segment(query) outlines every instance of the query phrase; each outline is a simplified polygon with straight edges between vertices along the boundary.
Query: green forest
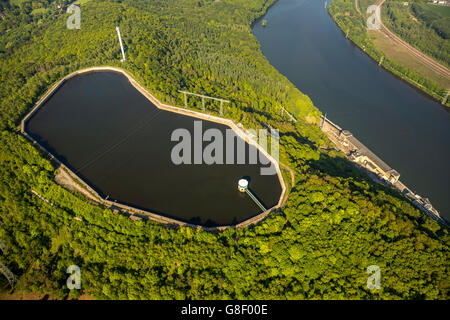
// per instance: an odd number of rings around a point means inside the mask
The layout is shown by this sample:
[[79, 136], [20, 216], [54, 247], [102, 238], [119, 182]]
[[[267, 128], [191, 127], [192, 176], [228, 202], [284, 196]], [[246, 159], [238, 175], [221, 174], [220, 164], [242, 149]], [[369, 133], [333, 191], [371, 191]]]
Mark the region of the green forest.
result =
[[[0, 0], [0, 239], [7, 248], [0, 253], [0, 261], [19, 278], [13, 290], [5, 278], [0, 276], [0, 291], [4, 296], [18, 291], [45, 294], [54, 299], [78, 298], [82, 295], [99, 299], [449, 299], [449, 230], [417, 209], [405, 198], [394, 190], [374, 183], [332, 147], [317, 125], [320, 113], [310, 100], [269, 64], [251, 30], [251, 25], [275, 0], [101, 0], [81, 1], [81, 29], [66, 28], [67, 14], [52, 1], [10, 1]], [[18, 126], [22, 117], [51, 85], [69, 73], [81, 68], [108, 65], [122, 67], [160, 100], [176, 105], [184, 105], [179, 89], [230, 99], [225, 116], [251, 129], [268, 125], [280, 129], [280, 161], [295, 171], [295, 184], [289, 186], [289, 198], [284, 208], [271, 214], [262, 223], [242, 229], [229, 228], [221, 232], [210, 232], [200, 229], [168, 226], [145, 220], [133, 221], [124, 213], [113, 213], [110, 209], [93, 204], [82, 195], [66, 190], [54, 181], [56, 166], [18, 132]], [[81, 290], [68, 290], [66, 268], [77, 264], [81, 269]], [[367, 289], [367, 267], [377, 264], [381, 271], [381, 289]], [[128, 61], [120, 64], [120, 50], [115, 29], [116, 24], [120, 26]], [[280, 105], [285, 106], [299, 121], [294, 124], [281, 117]], [[201, 102], [194, 99], [188, 101], [191, 107], [201, 110]], [[49, 201], [37, 197], [31, 189]], [[57, 1], [64, 5], [70, 1]]]
[[[421, 1], [409, 2], [413, 5], [404, 6], [404, 1], [396, 0], [387, 0], [383, 5], [381, 11], [381, 18], [386, 27], [406, 41], [445, 65], [449, 66], [450, 58], [450, 42], [448, 36], [449, 19], [444, 10], [440, 11]], [[365, 14], [369, 5], [374, 4], [376, 0], [359, 0], [361, 15], [356, 9], [354, 0], [333, 0], [328, 7], [329, 12], [336, 23], [349, 38], [367, 54], [378, 62], [383, 58], [382, 67], [422, 90], [440, 102], [446, 95], [448, 88], [444, 88], [433, 80], [420, 74], [416, 71], [397, 61], [387, 58], [382, 51], [375, 46], [368, 33], [366, 23], [368, 15]], [[450, 106], [448, 99], [445, 106]], [[410, 17], [418, 17], [413, 19]]]

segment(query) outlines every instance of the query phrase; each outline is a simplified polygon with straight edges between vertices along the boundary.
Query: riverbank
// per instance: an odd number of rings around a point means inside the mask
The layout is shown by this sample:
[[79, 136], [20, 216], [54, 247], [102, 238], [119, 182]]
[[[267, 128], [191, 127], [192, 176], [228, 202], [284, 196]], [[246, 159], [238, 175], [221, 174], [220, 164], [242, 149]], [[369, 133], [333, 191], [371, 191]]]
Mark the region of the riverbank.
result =
[[366, 18], [360, 11], [352, 1], [333, 0], [328, 7], [328, 12], [336, 24], [346, 36], [349, 39], [382, 67], [403, 80], [417, 88], [445, 106], [450, 107], [450, 102], [448, 98], [448, 88], [444, 88], [429, 77], [425, 77], [414, 70], [397, 61], [392, 60], [375, 45], [372, 39], [369, 35], [366, 26]]

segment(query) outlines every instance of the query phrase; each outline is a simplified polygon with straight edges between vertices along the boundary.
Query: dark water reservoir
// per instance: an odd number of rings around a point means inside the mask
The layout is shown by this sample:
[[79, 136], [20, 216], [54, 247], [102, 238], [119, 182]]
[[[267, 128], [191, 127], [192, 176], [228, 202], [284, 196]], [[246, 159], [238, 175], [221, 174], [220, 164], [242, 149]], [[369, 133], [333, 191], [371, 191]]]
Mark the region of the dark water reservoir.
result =
[[450, 110], [429, 98], [383, 69], [363, 52], [348, 41], [329, 15], [322, 0], [281, 0], [271, 7], [263, 18], [268, 21], [265, 29], [260, 22], [255, 24], [253, 31], [269, 61], [301, 91], [309, 96], [317, 107], [339, 126], [349, 130], [383, 160], [401, 174], [400, 180], [423, 197], [428, 197], [443, 217], [450, 220], [450, 199], [449, 195], [450, 179], [449, 161], [450, 157]]
[[[252, 191], [268, 209], [277, 204], [281, 194], [281, 187], [277, 175], [261, 175], [260, 168], [269, 166], [260, 164], [228, 165], [184, 164], [176, 165], [172, 162], [171, 155], [172, 149], [179, 142], [171, 141], [172, 132], [179, 128], [185, 128], [194, 136], [194, 122], [198, 119], [158, 109], [131, 85], [126, 77], [119, 73], [111, 72], [97, 72], [76, 76], [65, 82], [27, 123], [26, 131], [42, 145], [81, 177], [100, 194], [113, 200], [181, 220], [206, 225], [224, 225], [243, 221], [261, 212], [257, 205], [251, 201], [247, 194], [239, 192], [237, 186], [238, 180], [243, 177], [249, 177]], [[220, 129], [224, 137], [227, 126], [209, 121], [202, 121], [203, 132], [210, 128]], [[249, 149], [255, 147], [247, 145], [247, 158]]]

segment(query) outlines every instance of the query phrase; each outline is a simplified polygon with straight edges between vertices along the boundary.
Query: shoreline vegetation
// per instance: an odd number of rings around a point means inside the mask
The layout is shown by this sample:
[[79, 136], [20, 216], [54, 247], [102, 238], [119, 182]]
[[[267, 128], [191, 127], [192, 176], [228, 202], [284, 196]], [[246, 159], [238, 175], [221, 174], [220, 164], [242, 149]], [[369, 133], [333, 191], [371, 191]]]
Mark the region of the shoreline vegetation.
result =
[[[349, 39], [382, 67], [393, 74], [426, 94], [441, 104], [446, 98], [445, 106], [450, 108], [450, 100], [447, 95], [449, 88], [444, 88], [435, 81], [422, 75], [401, 63], [387, 57], [385, 53], [376, 46], [366, 27], [366, 18], [364, 14], [366, 8], [359, 10], [355, 5], [355, 0], [333, 0], [328, 7], [329, 14], [347, 38]], [[382, 6], [382, 19], [384, 19], [383, 10]]]
[[[440, 299], [448, 300], [448, 261], [450, 254], [448, 229], [417, 209], [397, 191], [376, 184], [336, 150], [318, 126], [319, 112], [310, 99], [298, 90], [267, 61], [250, 29], [251, 24], [265, 13], [274, 0], [154, 0], [92, 0], [81, 5], [82, 21], [81, 30], [67, 30], [66, 16], [53, 9], [34, 11], [31, 1], [23, 1], [17, 6], [3, 0], [0, 27], [0, 74], [3, 82], [0, 91], [0, 237], [7, 248], [0, 261], [19, 279], [13, 288], [0, 276], [0, 294], [8, 295], [21, 292], [47, 295], [51, 299], [77, 299], [86, 296], [101, 299]], [[249, 128], [262, 128], [269, 125], [280, 130], [280, 161], [288, 166], [294, 175], [285, 206], [257, 225], [242, 229], [229, 228], [218, 233], [177, 226], [170, 227], [150, 221], [131, 221], [129, 217], [91, 203], [81, 194], [69, 191], [55, 182], [56, 167], [38, 149], [17, 131], [18, 123], [53, 83], [74, 71], [97, 65], [110, 65], [123, 68], [159, 100], [171, 105], [183, 106], [183, 99], [178, 90], [195, 92], [231, 100], [225, 116]], [[82, 273], [82, 290], [68, 290], [66, 269], [72, 265], [80, 266]], [[367, 289], [367, 267], [378, 265], [382, 274], [381, 290]], [[127, 63], [120, 64], [120, 50], [115, 29], [119, 23], [127, 57]], [[284, 106], [299, 120], [294, 124], [281, 115], [280, 106]], [[201, 110], [201, 100], [189, 99], [192, 109]], [[205, 105], [211, 114], [217, 114], [217, 107]]]

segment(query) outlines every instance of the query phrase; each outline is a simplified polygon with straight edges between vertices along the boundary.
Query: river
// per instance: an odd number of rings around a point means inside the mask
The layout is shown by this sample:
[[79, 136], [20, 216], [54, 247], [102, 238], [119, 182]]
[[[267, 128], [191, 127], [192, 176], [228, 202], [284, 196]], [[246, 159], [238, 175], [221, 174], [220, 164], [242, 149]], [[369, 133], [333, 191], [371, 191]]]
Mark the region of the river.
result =
[[450, 219], [450, 200], [449, 196], [450, 174], [448, 167], [450, 156], [450, 109], [441, 105], [382, 68], [349, 40], [345, 36], [327, 12], [323, 0], [280, 0], [270, 8], [264, 17], [268, 22], [266, 27], [262, 27], [260, 20], [255, 23], [252, 31], [260, 43], [262, 51], [272, 65], [284, 75], [301, 91], [309, 96], [317, 107], [332, 121], [351, 132], [389, 165], [401, 174], [400, 180], [417, 193], [430, 199], [434, 207], [448, 220]]

